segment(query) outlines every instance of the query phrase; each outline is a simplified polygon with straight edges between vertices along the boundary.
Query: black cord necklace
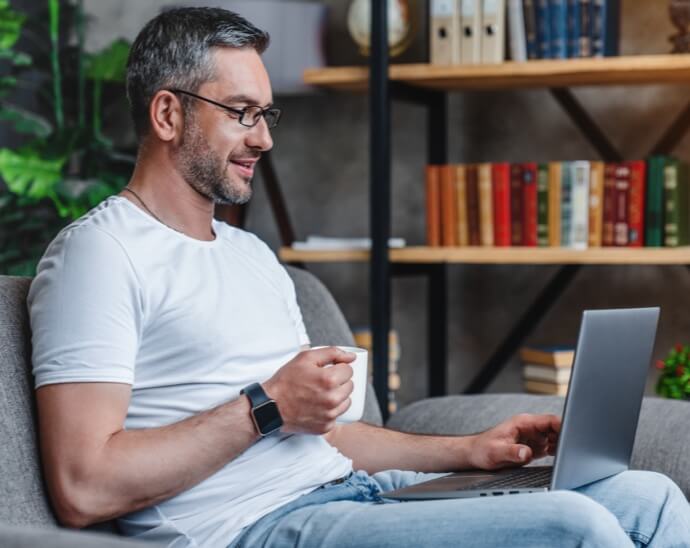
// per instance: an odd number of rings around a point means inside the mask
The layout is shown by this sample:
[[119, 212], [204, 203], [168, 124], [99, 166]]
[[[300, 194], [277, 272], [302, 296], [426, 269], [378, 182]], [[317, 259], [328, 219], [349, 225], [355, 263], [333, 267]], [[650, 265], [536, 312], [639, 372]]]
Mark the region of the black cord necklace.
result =
[[163, 221], [151, 210], [140, 196], [132, 189], [128, 186], [126, 186], [122, 189], [129, 192], [136, 197], [136, 198], [141, 204], [147, 212], [159, 222], [169, 228], [177, 232], [181, 232], [180, 230], [176, 229]]

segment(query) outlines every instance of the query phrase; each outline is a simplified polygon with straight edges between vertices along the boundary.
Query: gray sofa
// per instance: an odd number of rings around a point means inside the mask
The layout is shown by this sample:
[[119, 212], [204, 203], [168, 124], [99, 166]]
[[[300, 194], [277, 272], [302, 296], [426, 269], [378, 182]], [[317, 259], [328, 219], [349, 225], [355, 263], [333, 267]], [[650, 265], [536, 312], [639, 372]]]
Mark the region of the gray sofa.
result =
[[[35, 428], [35, 413], [29, 361], [29, 333], [25, 301], [30, 279], [0, 276], [0, 547], [11, 548], [47, 545], [59, 548], [97, 546], [101, 548], [135, 546], [140, 544], [100, 533], [59, 529], [43, 485]], [[457, 434], [469, 433], [486, 429], [500, 420], [518, 412], [561, 412], [562, 398], [519, 395], [478, 395], [474, 396], [451, 396], [420, 401], [403, 409], [391, 418], [387, 426], [400, 430], [428, 433]], [[690, 438], [687, 434], [690, 421], [690, 403], [649, 399], [644, 402], [633, 459], [633, 467], [664, 472], [674, 479], [688, 496], [690, 492]], [[342, 314], [330, 294], [320, 282], [307, 272], [290, 268], [307, 328], [313, 344], [352, 344], [352, 335]], [[380, 425], [381, 417], [370, 388], [364, 419]]]

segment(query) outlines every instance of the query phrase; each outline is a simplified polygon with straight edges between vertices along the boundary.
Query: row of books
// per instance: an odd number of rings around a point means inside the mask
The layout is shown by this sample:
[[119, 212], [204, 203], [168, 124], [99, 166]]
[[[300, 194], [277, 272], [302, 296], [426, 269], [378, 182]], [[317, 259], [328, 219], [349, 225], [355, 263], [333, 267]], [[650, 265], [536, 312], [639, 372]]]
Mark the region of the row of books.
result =
[[525, 391], [531, 393], [557, 395], [566, 395], [571, 375], [574, 356], [574, 350], [569, 347], [525, 347], [520, 350]]
[[612, 56], [618, 54], [620, 0], [431, 0], [430, 35], [430, 63], [441, 65], [499, 63], [505, 61], [507, 52], [514, 61], [536, 59]]
[[688, 173], [687, 164], [677, 159], [664, 156], [654, 156], [647, 160], [607, 163], [594, 161], [460, 164], [426, 166], [426, 184], [427, 246], [556, 246], [580, 249], [605, 246], [654, 247], [676, 247], [690, 244]]

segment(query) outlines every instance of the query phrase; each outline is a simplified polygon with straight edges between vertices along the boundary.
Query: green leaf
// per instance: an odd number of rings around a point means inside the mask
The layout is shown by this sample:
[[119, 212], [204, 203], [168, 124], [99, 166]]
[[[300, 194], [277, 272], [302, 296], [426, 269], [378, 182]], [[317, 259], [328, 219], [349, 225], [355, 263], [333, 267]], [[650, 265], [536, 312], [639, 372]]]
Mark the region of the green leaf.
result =
[[52, 133], [53, 129], [52, 125], [43, 117], [15, 105], [5, 104], [0, 110], [0, 121], [8, 122], [12, 124], [15, 131], [19, 133], [32, 135], [38, 137], [46, 137]]
[[88, 55], [86, 59], [86, 74], [89, 79], [110, 82], [124, 82], [126, 73], [126, 65], [130, 47], [130, 43], [123, 39], [119, 39], [110, 44], [111, 45], [95, 54]]
[[67, 158], [48, 159], [42, 158], [36, 150], [27, 148], [22, 150], [15, 151], [8, 149], [0, 149], [0, 174], [5, 181], [10, 191], [18, 195], [23, 195], [33, 200], [39, 200], [45, 198], [53, 198], [55, 194], [55, 187], [62, 179], [62, 168]]
[[8, 4], [2, 5], [0, 2], [0, 50], [10, 49], [16, 42], [20, 36], [22, 27], [25, 20], [26, 16], [9, 8]]
[[16, 66], [30, 66], [32, 62], [31, 56], [23, 52], [17, 52], [10, 49], [0, 50], [0, 61], [7, 60], [14, 64]]

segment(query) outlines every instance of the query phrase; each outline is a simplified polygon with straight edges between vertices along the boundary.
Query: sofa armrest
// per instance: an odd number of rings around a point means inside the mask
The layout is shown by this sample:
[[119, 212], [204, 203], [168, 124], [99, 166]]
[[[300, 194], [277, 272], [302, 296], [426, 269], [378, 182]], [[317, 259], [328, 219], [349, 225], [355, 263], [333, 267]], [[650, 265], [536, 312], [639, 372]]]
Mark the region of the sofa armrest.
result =
[[10, 525], [0, 523], [0, 545], [4, 548], [34, 548], [38, 546], [49, 546], [53, 548], [149, 548], [164, 545], [138, 542], [105, 534], [101, 534], [83, 531], [54, 528], [41, 528], [29, 525]]
[[[517, 413], [549, 413], [562, 414], [563, 398], [558, 397], [515, 394], [488, 394], [467, 396], [452, 396], [422, 400], [405, 407], [390, 419], [387, 426], [394, 429], [408, 432], [462, 435], [480, 432]], [[656, 398], [644, 398], [632, 458], [631, 468], [657, 471], [669, 475], [681, 488], [690, 499], [690, 437], [688, 433], [690, 422], [690, 403]]]

